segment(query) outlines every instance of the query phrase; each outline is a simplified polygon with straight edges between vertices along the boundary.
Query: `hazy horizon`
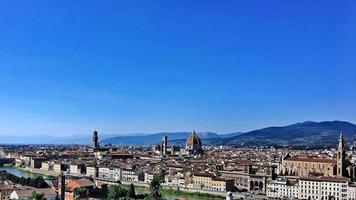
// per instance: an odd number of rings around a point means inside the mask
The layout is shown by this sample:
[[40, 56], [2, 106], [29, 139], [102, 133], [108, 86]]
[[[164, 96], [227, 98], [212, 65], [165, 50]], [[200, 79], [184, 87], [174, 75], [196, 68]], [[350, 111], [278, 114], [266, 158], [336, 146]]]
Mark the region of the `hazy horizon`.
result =
[[0, 2], [0, 116], [0, 135], [90, 135], [95, 128], [102, 134], [175, 132], [179, 130], [190, 131], [208, 131], [222, 133], [243, 132], [270, 126], [281, 126], [306, 121], [326, 121], [335, 120], [356, 122], [356, 56], [356, 11], [356, 2], [338, 1], [332, 2], [318, 1], [178, 1], [108, 1], [104, 2], [70, 1], [32, 3], [14, 0]]

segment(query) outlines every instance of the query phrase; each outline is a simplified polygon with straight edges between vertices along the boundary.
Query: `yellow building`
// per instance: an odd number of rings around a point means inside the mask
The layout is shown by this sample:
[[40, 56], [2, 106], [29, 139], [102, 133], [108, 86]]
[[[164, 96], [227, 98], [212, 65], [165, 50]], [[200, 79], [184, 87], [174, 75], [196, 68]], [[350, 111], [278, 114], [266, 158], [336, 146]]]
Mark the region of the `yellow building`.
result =
[[193, 187], [199, 189], [207, 190], [220, 191], [225, 191], [223, 192], [230, 191], [234, 191], [235, 189], [234, 183], [234, 179], [219, 177], [214, 176], [214, 174], [205, 172], [207, 173], [197, 173], [193, 175], [192, 179], [193, 183]]
[[54, 163], [53, 168], [54, 172], [58, 173], [62, 173], [61, 172], [63, 169], [62, 164], [60, 163]]

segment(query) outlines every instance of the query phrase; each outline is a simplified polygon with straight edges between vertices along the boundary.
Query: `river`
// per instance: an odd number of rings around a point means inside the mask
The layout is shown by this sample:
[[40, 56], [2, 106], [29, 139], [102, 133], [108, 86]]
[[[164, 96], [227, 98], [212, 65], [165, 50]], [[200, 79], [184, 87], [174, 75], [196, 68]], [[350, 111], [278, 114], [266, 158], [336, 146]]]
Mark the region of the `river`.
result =
[[5, 167], [0, 167], [0, 170], [5, 170], [9, 173], [14, 175], [18, 177], [22, 177], [26, 178], [30, 177], [31, 178], [35, 178], [41, 176], [44, 178], [46, 183], [51, 186], [52, 185], [52, 181], [45, 179], [50, 178], [46, 175], [43, 175], [26, 171], [25, 170], [21, 170], [15, 167], [7, 166], [3, 166]]
[[10, 173], [19, 177], [23, 177], [28, 178], [28, 177], [33, 178], [35, 178], [39, 176], [42, 176], [44, 179], [48, 177], [47, 176], [34, 173], [29, 172], [22, 170], [19, 169], [14, 167], [4, 166], [5, 167], [0, 167], [0, 170], [5, 170], [9, 173]]

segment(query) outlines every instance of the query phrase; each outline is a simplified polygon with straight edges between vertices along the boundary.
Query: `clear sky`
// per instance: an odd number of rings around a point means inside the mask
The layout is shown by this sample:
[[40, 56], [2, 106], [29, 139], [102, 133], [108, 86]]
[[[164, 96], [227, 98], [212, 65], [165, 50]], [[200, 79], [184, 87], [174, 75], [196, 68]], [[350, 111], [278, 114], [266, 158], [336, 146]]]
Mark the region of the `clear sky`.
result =
[[222, 132], [243, 131], [274, 125], [283, 125], [308, 120], [318, 121], [335, 119], [356, 122], [356, 1], [302, 0], [264, 1], [260, 0], [206, 1], [141, 1], [72, 1], [28, 1], [2, 0], [0, 4], [0, 134], [42, 134], [61, 135], [84, 134], [96, 129], [103, 133], [123, 133], [197, 130]]

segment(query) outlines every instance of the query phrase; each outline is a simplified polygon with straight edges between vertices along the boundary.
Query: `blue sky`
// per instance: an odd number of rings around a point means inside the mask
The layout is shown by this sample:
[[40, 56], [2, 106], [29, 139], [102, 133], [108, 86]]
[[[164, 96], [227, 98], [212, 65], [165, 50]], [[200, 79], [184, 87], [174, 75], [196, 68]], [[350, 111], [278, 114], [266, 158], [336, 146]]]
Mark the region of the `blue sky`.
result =
[[356, 3], [352, 1], [257, 1], [250, 0], [236, 1], [26, 1], [5, 0], [0, 2], [0, 134], [28, 135], [33, 134], [68, 135], [89, 133], [96, 128], [102, 133], [123, 133], [197, 130], [222, 132], [243, 131], [274, 125], [282, 125], [308, 120], [322, 121], [335, 119], [356, 122]]

